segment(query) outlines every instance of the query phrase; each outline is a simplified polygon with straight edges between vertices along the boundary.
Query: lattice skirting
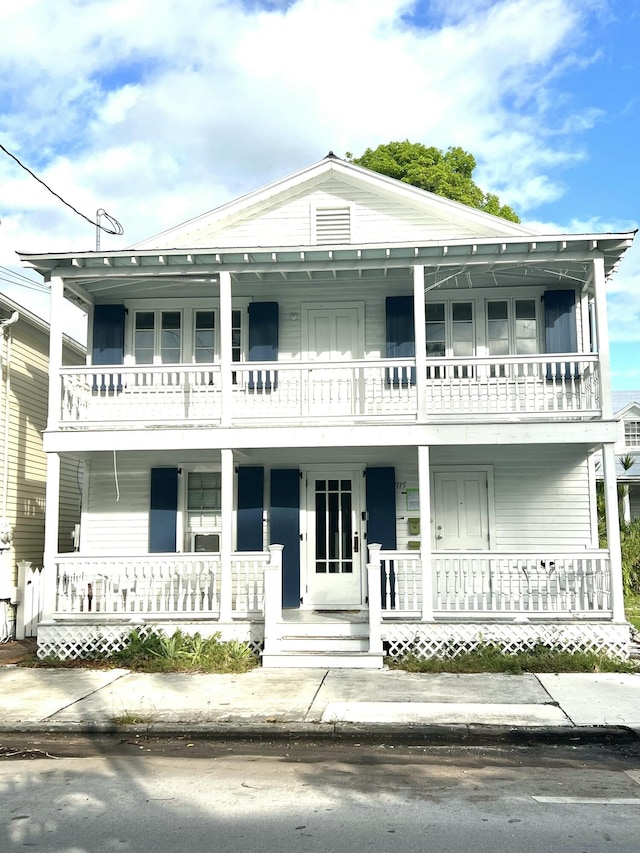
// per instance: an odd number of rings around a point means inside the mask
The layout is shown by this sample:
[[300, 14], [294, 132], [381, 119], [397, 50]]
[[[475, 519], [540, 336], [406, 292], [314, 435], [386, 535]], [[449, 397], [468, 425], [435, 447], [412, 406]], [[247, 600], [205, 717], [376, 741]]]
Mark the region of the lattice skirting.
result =
[[178, 630], [191, 635], [198, 633], [205, 639], [219, 632], [223, 641], [234, 640], [247, 642], [255, 653], [259, 653], [262, 649], [264, 641], [264, 629], [262, 623], [245, 622], [229, 624], [213, 622], [201, 623], [163, 621], [155, 623], [147, 621], [142, 625], [134, 625], [130, 623], [97, 623], [41, 622], [38, 627], [37, 636], [37, 654], [39, 658], [53, 657], [64, 660], [94, 658], [106, 656], [120, 650], [125, 646], [127, 638], [134, 628], [139, 631], [162, 630], [168, 637]]
[[383, 628], [389, 657], [399, 658], [411, 653], [419, 658], [448, 657], [452, 658], [475, 649], [482, 644], [492, 643], [497, 645], [505, 652], [514, 654], [540, 644], [570, 652], [589, 652], [602, 653], [622, 659], [629, 658], [630, 628], [627, 623], [582, 622], [578, 624], [529, 623], [525, 624], [451, 623], [388, 623]]

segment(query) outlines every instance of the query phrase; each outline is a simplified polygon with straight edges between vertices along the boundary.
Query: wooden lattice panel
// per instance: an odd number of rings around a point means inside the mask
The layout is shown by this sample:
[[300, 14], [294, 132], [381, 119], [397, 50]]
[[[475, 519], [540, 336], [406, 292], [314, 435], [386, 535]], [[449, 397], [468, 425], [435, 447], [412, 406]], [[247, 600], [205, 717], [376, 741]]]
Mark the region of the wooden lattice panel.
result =
[[482, 644], [495, 643], [506, 653], [513, 654], [541, 644], [567, 652], [589, 652], [602, 653], [622, 659], [629, 657], [630, 633], [628, 624], [596, 623], [566, 624], [565, 625], [525, 624], [496, 625], [473, 623], [422, 624], [400, 623], [389, 624], [385, 628], [385, 637], [388, 647], [388, 656], [398, 658], [411, 654], [419, 658], [447, 657], [453, 658], [463, 653], [473, 651]]
[[261, 652], [264, 640], [264, 631], [261, 623], [222, 624], [214, 623], [146, 623], [134, 626], [130, 622], [110, 625], [77, 624], [65, 623], [39, 624], [37, 638], [37, 658], [54, 657], [63, 660], [67, 660], [106, 657], [124, 648], [128, 636], [134, 628], [142, 633], [154, 630], [162, 631], [169, 636], [178, 629], [187, 634], [199, 633], [206, 638], [220, 632], [222, 641], [235, 640], [247, 643], [255, 654]]

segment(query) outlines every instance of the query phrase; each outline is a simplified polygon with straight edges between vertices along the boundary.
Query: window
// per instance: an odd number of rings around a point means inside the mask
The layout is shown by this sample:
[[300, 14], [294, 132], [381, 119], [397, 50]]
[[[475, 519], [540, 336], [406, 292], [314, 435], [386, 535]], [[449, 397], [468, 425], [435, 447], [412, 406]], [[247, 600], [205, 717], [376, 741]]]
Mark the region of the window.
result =
[[215, 359], [215, 311], [196, 311], [194, 321], [194, 362], [198, 364], [209, 363], [213, 363]]
[[640, 446], [640, 421], [624, 421], [625, 441], [625, 447], [635, 447]]
[[214, 471], [188, 471], [187, 475], [186, 494], [186, 549], [190, 551], [219, 551], [221, 523], [221, 473]]
[[538, 335], [537, 304], [535, 299], [505, 299], [487, 301], [487, 342], [488, 354], [494, 356], [506, 356], [512, 354], [528, 355], [538, 353]]
[[[427, 358], [453, 357], [466, 358], [472, 357], [475, 352], [475, 341], [473, 317], [473, 302], [435, 303], [427, 303], [425, 307], [426, 315], [426, 344]], [[471, 368], [467, 365], [457, 365], [451, 369], [451, 375], [457, 378], [469, 378]], [[428, 369], [428, 378], [444, 378], [446, 371], [444, 367], [431, 365]]]
[[180, 311], [136, 311], [134, 323], [134, 355], [136, 364], [175, 364], [181, 362], [182, 354], [182, 316]]

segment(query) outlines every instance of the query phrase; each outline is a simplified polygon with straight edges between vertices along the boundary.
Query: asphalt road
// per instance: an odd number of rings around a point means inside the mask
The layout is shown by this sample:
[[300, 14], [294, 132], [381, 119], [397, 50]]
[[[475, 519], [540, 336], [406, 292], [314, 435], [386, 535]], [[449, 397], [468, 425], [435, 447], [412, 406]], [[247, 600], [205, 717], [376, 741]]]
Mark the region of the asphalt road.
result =
[[9, 853], [31, 847], [46, 853], [104, 853], [116, 850], [144, 853], [279, 851], [365, 851], [369, 853], [450, 853], [467, 851], [583, 853], [638, 853], [640, 829], [640, 750], [637, 745], [614, 748], [599, 746], [460, 749], [368, 742], [239, 742], [103, 737], [44, 737], [13, 735], [0, 739], [0, 852]]

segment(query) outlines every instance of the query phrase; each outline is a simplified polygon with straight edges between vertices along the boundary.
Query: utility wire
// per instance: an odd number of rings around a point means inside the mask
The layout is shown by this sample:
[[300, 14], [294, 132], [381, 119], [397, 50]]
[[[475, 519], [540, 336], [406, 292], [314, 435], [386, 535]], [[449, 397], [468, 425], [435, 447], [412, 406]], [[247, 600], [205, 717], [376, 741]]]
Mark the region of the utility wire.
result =
[[18, 164], [24, 170], [28, 173], [52, 194], [79, 216], [89, 223], [104, 231], [109, 234], [119, 236], [124, 233], [123, 226], [116, 220], [107, 214], [103, 214], [108, 220], [112, 226], [112, 229], [100, 224], [99, 219], [95, 221], [83, 214], [63, 198], [49, 186], [4, 146], [0, 142], [0, 149]]
[[42, 293], [48, 293], [49, 291], [47, 287], [38, 283], [34, 281], [29, 284], [25, 282], [20, 281], [0, 276], [0, 280], [12, 285], [17, 286], [23, 287], [29, 289]]
[[34, 280], [19, 272], [13, 270], [4, 266], [0, 265], [0, 271], [4, 272], [9, 275], [22, 279], [27, 282], [32, 284], [35, 283], [40, 283], [38, 282], [34, 282]]

